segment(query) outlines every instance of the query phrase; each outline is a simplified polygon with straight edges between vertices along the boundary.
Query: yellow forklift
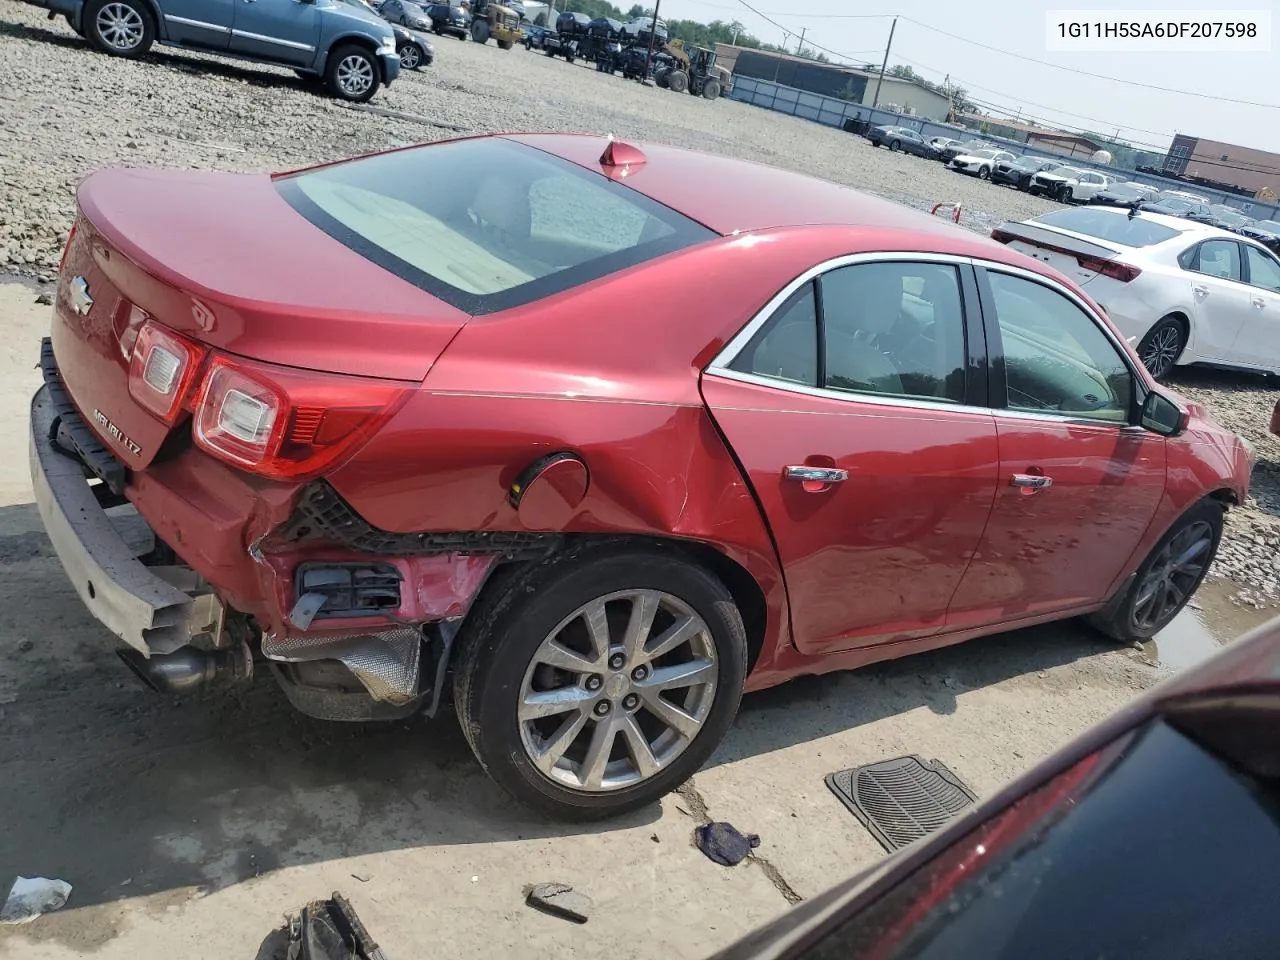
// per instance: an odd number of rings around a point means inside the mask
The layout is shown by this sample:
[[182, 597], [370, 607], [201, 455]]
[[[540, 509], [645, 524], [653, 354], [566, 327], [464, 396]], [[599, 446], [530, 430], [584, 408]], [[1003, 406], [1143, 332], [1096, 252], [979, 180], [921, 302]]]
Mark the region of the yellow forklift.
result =
[[501, 50], [510, 50], [515, 44], [523, 42], [524, 36], [519, 15], [512, 9], [490, 0], [471, 0], [469, 6], [472, 19], [470, 30], [471, 37], [474, 42], [485, 44], [492, 37], [495, 41]]

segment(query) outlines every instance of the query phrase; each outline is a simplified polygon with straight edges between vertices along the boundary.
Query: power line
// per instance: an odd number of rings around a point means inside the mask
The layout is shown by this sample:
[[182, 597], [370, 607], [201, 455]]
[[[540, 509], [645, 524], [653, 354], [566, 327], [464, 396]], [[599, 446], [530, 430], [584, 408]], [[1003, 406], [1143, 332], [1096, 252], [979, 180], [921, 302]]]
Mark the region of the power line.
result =
[[[1181, 90], [1097, 73], [1063, 65], [1025, 55], [953, 33], [904, 15], [881, 14], [798, 14], [787, 12], [785, 16], [808, 19], [890, 19], [897, 16], [915, 25], [953, 39], [1024, 61], [1075, 74], [1155, 91], [1268, 109], [1280, 109], [1280, 104], [1258, 102], [1195, 91]], [[767, 15], [749, 5], [743, 0], [737, 0], [745, 7], [781, 29], [787, 30]]]

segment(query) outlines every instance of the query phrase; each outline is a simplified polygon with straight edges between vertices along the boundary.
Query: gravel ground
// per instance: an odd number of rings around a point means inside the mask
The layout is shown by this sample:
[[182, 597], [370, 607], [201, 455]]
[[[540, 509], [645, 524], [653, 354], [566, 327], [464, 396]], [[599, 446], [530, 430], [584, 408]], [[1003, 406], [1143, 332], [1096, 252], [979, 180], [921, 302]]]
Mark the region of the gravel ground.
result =
[[[11, 79], [0, 91], [0, 270], [51, 281], [72, 216], [74, 185], [86, 174], [105, 165], [158, 165], [247, 171], [277, 170], [465, 132], [540, 130], [592, 132], [676, 144], [775, 164], [848, 184], [926, 210], [939, 200], [963, 203], [962, 224], [983, 233], [1003, 219], [1020, 219], [1046, 211], [1055, 204], [948, 172], [935, 163], [874, 148], [847, 133], [724, 99], [715, 103], [645, 87], [517, 48], [507, 53], [446, 37], [435, 39], [436, 64], [417, 74], [406, 73], [371, 104], [400, 117], [349, 108], [321, 95], [287, 71], [159, 48], [143, 62], [127, 62], [96, 54], [61, 19], [49, 21], [37, 7], [0, 0], [0, 71]], [[1266, 433], [1266, 418], [1278, 395], [1273, 382], [1242, 375], [1194, 371], [1177, 373], [1175, 384], [1260, 448], [1251, 503], [1233, 513], [1214, 574], [1239, 586], [1238, 601], [1253, 606], [1280, 606], [1280, 585], [1275, 558], [1280, 541], [1280, 445]]]

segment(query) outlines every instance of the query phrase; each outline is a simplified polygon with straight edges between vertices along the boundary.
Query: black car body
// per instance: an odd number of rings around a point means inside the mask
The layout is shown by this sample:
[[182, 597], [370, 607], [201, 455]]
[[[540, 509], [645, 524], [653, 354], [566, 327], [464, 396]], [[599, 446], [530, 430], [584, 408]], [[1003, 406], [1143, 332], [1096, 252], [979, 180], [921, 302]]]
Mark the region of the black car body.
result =
[[1130, 207], [1151, 201], [1158, 193], [1152, 189], [1141, 189], [1137, 186], [1125, 183], [1111, 185], [1107, 189], [1097, 192], [1089, 202], [1093, 205], [1120, 207]]
[[452, 35], [464, 40], [468, 38], [469, 34], [471, 18], [467, 11], [459, 5], [448, 3], [436, 3], [427, 7], [426, 12], [431, 24], [431, 28], [435, 33]]
[[1244, 236], [1256, 240], [1275, 252], [1280, 253], [1280, 222], [1272, 220], [1254, 220], [1238, 228], [1237, 232]]
[[1024, 156], [1009, 160], [1001, 160], [992, 167], [990, 177], [991, 183], [1011, 185], [1022, 191], [1027, 191], [1032, 175], [1059, 166], [1061, 162], [1037, 157]]
[[1161, 195], [1154, 199], [1141, 203], [1138, 208], [1142, 211], [1187, 219], [1191, 219], [1190, 215], [1208, 211], [1208, 204], [1198, 203], [1177, 197]]
[[937, 158], [948, 164], [957, 156], [963, 154], [970, 154], [980, 150], [991, 150], [1000, 148], [990, 143], [979, 140], [969, 140], [949, 145], [937, 153]]
[[396, 42], [397, 51], [400, 55], [402, 68], [416, 70], [431, 66], [434, 59], [434, 50], [430, 39], [423, 33], [406, 28], [393, 22], [392, 27]]
[[710, 960], [1015, 960], [1229, 958], [1267, 960], [1275, 956], [1280, 929], [1275, 890], [1280, 883], [1280, 680], [1280, 620], [1235, 641], [1204, 665], [1176, 675], [1087, 732], [985, 801], [854, 877], [791, 909], [775, 921], [714, 956]]
[[1188, 213], [1186, 219], [1217, 227], [1224, 230], [1235, 232], [1241, 227], [1251, 222], [1251, 219], [1239, 211], [1224, 204], [1211, 204]]
[[554, 31], [543, 36], [542, 48], [548, 56], [563, 56], [571, 64], [579, 54], [579, 46], [586, 36], [586, 30], [591, 18], [581, 12], [564, 12], [557, 17]]
[[426, 31], [431, 29], [431, 22], [424, 8], [411, 0], [386, 0], [378, 8], [379, 14], [385, 19], [394, 24], [398, 24], [412, 30]]
[[937, 157], [937, 151], [916, 131], [902, 126], [878, 126], [871, 129], [868, 134], [868, 138], [873, 146], [886, 146], [892, 151], [898, 150], [931, 159]]

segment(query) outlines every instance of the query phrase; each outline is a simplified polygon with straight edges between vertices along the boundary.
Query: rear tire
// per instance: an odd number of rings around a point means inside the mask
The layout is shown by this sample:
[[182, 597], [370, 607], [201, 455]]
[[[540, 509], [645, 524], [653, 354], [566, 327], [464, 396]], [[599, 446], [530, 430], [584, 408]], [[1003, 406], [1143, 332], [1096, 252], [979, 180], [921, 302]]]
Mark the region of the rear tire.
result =
[[1181, 317], [1166, 316], [1154, 325], [1138, 345], [1137, 352], [1144, 365], [1155, 379], [1159, 380], [1171, 373], [1185, 347], [1188, 337], [1188, 329]]
[[689, 85], [689, 78], [687, 74], [680, 70], [673, 70], [667, 77], [667, 87], [675, 93], [685, 93]]
[[472, 24], [470, 33], [472, 41], [482, 44], [486, 44], [490, 36], [490, 31], [488, 21], [477, 21]]
[[[556, 817], [580, 821], [615, 816], [651, 804], [695, 773], [727, 733], [740, 702], [747, 661], [745, 628], [731, 596], [719, 580], [668, 545], [628, 548], [600, 543], [576, 548], [556, 561], [517, 568], [496, 580], [468, 617], [462, 633], [454, 681], [454, 703], [464, 733], [484, 770], [513, 797]], [[624, 653], [625, 629], [643, 597], [658, 613], [648, 640]], [[608, 635], [609, 650], [595, 654], [582, 612], [603, 598], [611, 598], [600, 623]], [[652, 712], [659, 672], [672, 673], [697, 667], [700, 677], [684, 686], [666, 686], [659, 713]], [[648, 659], [643, 648], [684, 622], [689, 635], [663, 657]], [[524, 712], [520, 708], [539, 693], [554, 691], [573, 697], [566, 708]], [[536, 755], [553, 750], [559, 738], [560, 750], [540, 764]], [[593, 766], [591, 744], [601, 762]]]
[[721, 93], [721, 87], [719, 81], [712, 79], [708, 79], [704, 85], [702, 93], [704, 97], [709, 100], [717, 100]]
[[978, 178], [984, 180], [990, 180], [991, 175], [989, 167], [983, 166], [979, 168], [978, 174]]
[[512, 49], [513, 45], [512, 41], [506, 40], [501, 40], [497, 41], [498, 47], [502, 50], [507, 51]]
[[1218, 548], [1223, 527], [1223, 505], [1206, 497], [1186, 511], [1156, 545], [1140, 567], [1134, 580], [1119, 598], [1102, 611], [1088, 618], [1092, 626], [1110, 637], [1123, 643], [1149, 639], [1166, 626], [1181, 611], [1205, 577]]
[[93, 46], [101, 52], [126, 59], [137, 59], [149, 51], [156, 37], [156, 27], [149, 9], [141, 0], [93, 0], [84, 9], [82, 20], [84, 34]]
[[348, 44], [331, 51], [327, 59], [325, 70], [325, 86], [332, 96], [347, 102], [360, 103], [367, 102], [377, 91], [379, 84], [379, 68], [373, 54], [360, 45]]
[[889, 148], [890, 152], [898, 152], [900, 149], [900, 141], [896, 140], [892, 140], [889, 144]]

